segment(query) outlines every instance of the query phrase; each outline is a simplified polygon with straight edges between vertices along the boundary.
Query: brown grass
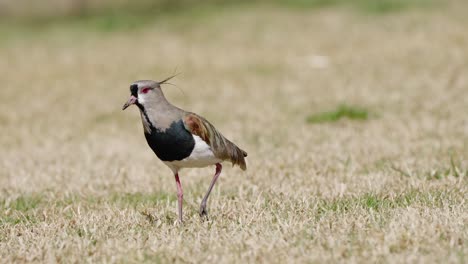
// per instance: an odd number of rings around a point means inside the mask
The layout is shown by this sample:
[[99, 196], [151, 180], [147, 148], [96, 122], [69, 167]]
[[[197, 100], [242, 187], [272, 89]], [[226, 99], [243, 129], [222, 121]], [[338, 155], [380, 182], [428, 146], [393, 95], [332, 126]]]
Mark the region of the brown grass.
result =
[[[226, 10], [204, 17], [160, 21], [137, 30], [106, 33], [57, 26], [30, 36], [18, 34], [0, 43], [0, 68], [2, 84], [0, 91], [0, 260], [7, 262], [261, 262], [265, 263], [306, 262], [376, 262], [465, 263], [468, 252], [467, 176], [468, 170], [468, 65], [466, 4], [455, 5], [423, 12], [416, 9], [401, 13], [369, 17], [338, 9], [315, 11], [285, 10], [273, 8]], [[210, 221], [201, 222], [198, 215], [199, 203], [210, 182], [214, 168], [186, 170], [180, 174], [185, 193], [185, 225], [174, 225], [176, 218], [175, 182], [171, 173], [146, 146], [137, 110], [121, 112], [120, 108], [128, 96], [128, 84], [137, 79], [161, 79], [171, 74], [176, 68], [183, 73], [174, 81], [184, 92], [169, 86], [165, 89], [169, 99], [177, 105], [205, 116], [226, 135], [249, 153], [247, 173], [226, 166], [209, 202]], [[344, 104], [367, 109], [370, 118], [357, 121], [345, 118], [325, 123], [307, 123], [308, 116], [332, 110]]]

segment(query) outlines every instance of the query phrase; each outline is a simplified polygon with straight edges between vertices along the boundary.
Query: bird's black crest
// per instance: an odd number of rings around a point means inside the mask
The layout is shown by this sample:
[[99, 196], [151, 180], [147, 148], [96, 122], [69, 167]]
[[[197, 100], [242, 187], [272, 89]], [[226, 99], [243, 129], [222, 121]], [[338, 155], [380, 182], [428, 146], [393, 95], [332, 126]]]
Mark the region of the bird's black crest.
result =
[[136, 97], [137, 97], [138, 91], [138, 85], [136, 84], [132, 84], [130, 87], [131, 95], [135, 96]]
[[[162, 81], [158, 82], [160, 85], [163, 84], [167, 83], [168, 81], [180, 74], [181, 73], [177, 73], [167, 78]], [[169, 82], [168, 84], [170, 84]]]

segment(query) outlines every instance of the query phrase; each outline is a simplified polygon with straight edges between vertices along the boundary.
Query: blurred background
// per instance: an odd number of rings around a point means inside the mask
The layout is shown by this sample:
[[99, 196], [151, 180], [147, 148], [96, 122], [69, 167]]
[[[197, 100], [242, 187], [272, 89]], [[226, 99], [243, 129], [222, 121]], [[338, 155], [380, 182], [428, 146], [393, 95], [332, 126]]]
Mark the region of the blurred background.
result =
[[[253, 1], [137, 0], [0, 0], [0, 215], [3, 226], [0, 235], [0, 258], [18, 262], [25, 254], [39, 261], [52, 257], [81, 261], [84, 255], [91, 261], [144, 259], [145, 254], [161, 254], [166, 261], [189, 256], [199, 262], [209, 260], [238, 260], [241, 251], [254, 263], [260, 258], [272, 261], [326, 262], [332, 260], [408, 262], [457, 260], [466, 255], [466, 180], [468, 160], [468, 0], [257, 0]], [[137, 108], [120, 111], [129, 94], [129, 84], [138, 79], [161, 80], [175, 73], [181, 73], [163, 91], [173, 104], [206, 117], [226, 136], [249, 153], [249, 169], [245, 174], [227, 165], [211, 199], [214, 224], [212, 233], [187, 232], [185, 240], [172, 240], [175, 211], [175, 186], [171, 172], [158, 160], [146, 145]], [[199, 201], [208, 186], [213, 170], [185, 170], [182, 175], [189, 226], [201, 225], [196, 214]], [[159, 215], [160, 229], [154, 228], [140, 213], [144, 209]], [[381, 213], [379, 222], [366, 216]], [[16, 232], [24, 234], [24, 240], [18, 240]], [[312, 256], [302, 252], [320, 252]]]
[[[352, 1], [342, 0], [256, 0], [252, 1], [208, 0], [202, 2], [193, 0], [178, 0], [174, 1], [166, 0], [138, 0], [134, 1], [124, 0], [118, 0], [114, 1], [108, 0], [49, 0], [39, 3], [37, 1], [27, 0], [14, 1], [2, 0], [1, 5], [2, 15], [34, 19], [41, 18], [48, 18], [70, 16], [79, 16], [114, 13], [132, 13], [137, 12], [152, 13], [173, 11], [211, 6], [236, 5], [257, 4], [290, 6], [306, 8], [311, 7], [315, 8], [336, 5], [345, 5], [370, 11], [383, 12], [402, 10], [409, 6], [427, 6], [435, 3], [438, 0], [412, 0], [408, 1], [398, 0], [380, 0], [376, 1], [366, 0], [356, 0]], [[443, 2], [453, 2], [453, 0]]]
[[[326, 125], [345, 119], [381, 122], [382, 128], [394, 124], [385, 118], [395, 118], [410, 126], [418, 115], [425, 116], [430, 131], [441, 122], [454, 122], [450, 132], [464, 135], [466, 126], [460, 121], [465, 95], [463, 85], [467, 56], [466, 47], [464, 1], [410, 0], [287, 0], [229, 1], [215, 0], [203, 1], [181, 0], [177, 1], [147, 0], [128, 1], [58, 0], [36, 1], [2, 1], [0, 5], [0, 67], [3, 83], [2, 98], [16, 98], [2, 102], [0, 120], [6, 132], [0, 141], [4, 147], [35, 146], [27, 143], [48, 144], [54, 150], [57, 143], [91, 135], [97, 129], [111, 137], [130, 129], [135, 122], [129, 114], [116, 112], [119, 106], [126, 98], [128, 84], [137, 79], [162, 79], [176, 72], [182, 73], [175, 80], [176, 87], [167, 87], [167, 94], [175, 103], [213, 119], [228, 132], [236, 126], [231, 136], [264, 146], [259, 140], [284, 145], [289, 133], [284, 128], [294, 126], [320, 134]], [[231, 119], [224, 118], [226, 113], [232, 114]], [[53, 135], [54, 141], [47, 141]]]

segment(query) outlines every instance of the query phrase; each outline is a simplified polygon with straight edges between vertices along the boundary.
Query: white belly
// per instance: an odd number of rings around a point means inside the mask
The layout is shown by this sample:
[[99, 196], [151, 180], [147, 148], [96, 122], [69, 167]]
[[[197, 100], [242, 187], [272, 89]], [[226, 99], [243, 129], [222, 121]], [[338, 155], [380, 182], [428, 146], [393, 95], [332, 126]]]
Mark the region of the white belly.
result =
[[172, 161], [168, 162], [168, 161], [163, 162], [173, 170], [175, 169], [178, 170], [182, 168], [204, 167], [212, 165], [223, 161], [220, 159], [216, 158], [209, 145], [198, 136], [192, 135], [195, 141], [195, 145], [193, 150], [189, 157], [179, 161]]

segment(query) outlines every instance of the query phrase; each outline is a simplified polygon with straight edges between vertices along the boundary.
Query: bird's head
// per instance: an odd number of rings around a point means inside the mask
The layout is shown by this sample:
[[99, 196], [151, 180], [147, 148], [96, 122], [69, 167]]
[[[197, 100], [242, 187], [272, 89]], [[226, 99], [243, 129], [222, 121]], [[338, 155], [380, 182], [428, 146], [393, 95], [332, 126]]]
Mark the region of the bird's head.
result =
[[131, 94], [129, 100], [123, 105], [122, 110], [124, 110], [128, 107], [134, 104], [145, 107], [145, 104], [150, 104], [151, 102], [158, 103], [159, 99], [164, 97], [161, 89], [161, 85], [165, 83], [169, 80], [176, 76], [174, 75], [164, 80], [159, 82], [150, 80], [140, 80], [135, 82], [130, 85], [130, 92]]

